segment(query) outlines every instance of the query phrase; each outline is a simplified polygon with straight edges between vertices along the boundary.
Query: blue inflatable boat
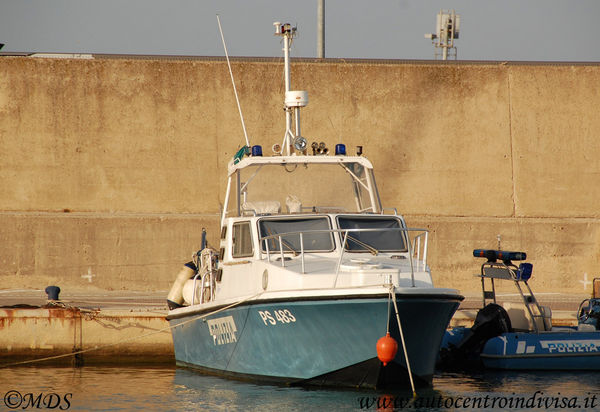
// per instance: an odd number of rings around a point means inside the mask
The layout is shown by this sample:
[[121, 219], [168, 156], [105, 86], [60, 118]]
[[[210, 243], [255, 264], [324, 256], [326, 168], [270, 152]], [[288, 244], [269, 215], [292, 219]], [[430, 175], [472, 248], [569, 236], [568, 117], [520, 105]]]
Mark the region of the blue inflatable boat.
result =
[[[532, 274], [532, 264], [521, 262], [518, 266], [512, 262], [526, 260], [526, 253], [497, 250], [476, 249], [473, 253], [475, 257], [482, 257], [488, 259], [482, 265], [480, 274], [482, 287], [484, 307], [478, 313], [472, 328], [457, 327], [447, 331], [443, 341], [438, 366], [443, 369], [487, 368], [513, 370], [600, 370], [600, 298], [594, 293], [592, 298], [584, 300], [580, 305], [577, 313], [578, 327], [552, 327], [550, 308], [540, 305], [527, 282]], [[522, 299], [519, 303], [505, 302], [501, 307], [496, 301], [496, 284], [499, 280], [513, 282]], [[594, 291], [598, 290], [595, 282], [600, 281], [597, 277], [594, 281]]]

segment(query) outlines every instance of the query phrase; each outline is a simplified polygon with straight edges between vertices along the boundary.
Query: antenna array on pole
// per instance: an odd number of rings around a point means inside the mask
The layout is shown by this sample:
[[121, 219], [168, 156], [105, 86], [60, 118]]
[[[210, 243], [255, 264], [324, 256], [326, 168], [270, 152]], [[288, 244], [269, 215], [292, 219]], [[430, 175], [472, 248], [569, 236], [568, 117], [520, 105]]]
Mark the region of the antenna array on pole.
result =
[[440, 10], [437, 16], [436, 23], [436, 33], [431, 33], [425, 34], [425, 38], [431, 39], [432, 43], [435, 47], [435, 56], [436, 60], [441, 55], [443, 60], [447, 60], [448, 56], [457, 58], [457, 50], [454, 44], [454, 40], [459, 38], [460, 24], [460, 16], [453, 10]]

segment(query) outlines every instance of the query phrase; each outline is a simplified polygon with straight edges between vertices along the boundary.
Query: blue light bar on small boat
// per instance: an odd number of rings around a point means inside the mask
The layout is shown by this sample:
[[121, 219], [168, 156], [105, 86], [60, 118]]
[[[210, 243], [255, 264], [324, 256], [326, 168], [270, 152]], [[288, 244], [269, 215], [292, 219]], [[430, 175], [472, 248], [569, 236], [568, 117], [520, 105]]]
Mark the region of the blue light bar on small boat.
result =
[[483, 257], [487, 259], [492, 262], [497, 260], [508, 261], [516, 260], [517, 261], [526, 260], [526, 253], [524, 252], [505, 251], [499, 250], [476, 249], [472, 252], [474, 257]]

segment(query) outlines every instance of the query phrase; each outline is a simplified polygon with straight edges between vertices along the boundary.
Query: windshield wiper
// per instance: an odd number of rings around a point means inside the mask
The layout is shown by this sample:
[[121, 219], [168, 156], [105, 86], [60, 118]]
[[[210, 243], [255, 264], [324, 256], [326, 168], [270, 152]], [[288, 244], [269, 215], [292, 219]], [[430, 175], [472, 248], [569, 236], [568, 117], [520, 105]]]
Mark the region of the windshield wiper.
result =
[[358, 244], [358, 245], [363, 247], [368, 250], [369, 250], [369, 252], [375, 256], [378, 255], [379, 251], [373, 247], [364, 242], [361, 241], [349, 235], [347, 235], [347, 240], [351, 240]]
[[[288, 241], [284, 240], [282, 236], [277, 237], [281, 240], [281, 244], [291, 252], [292, 252], [295, 257], [298, 256], [299, 252], [295, 250], [291, 244]], [[266, 227], [267, 234], [272, 237], [273, 233], [272, 230], [268, 227]], [[272, 240], [276, 241], [275, 238]]]
[[293, 253], [294, 256], [298, 256], [299, 252], [294, 249], [289, 242], [281, 238], [281, 241], [284, 247], [285, 247], [290, 250], [289, 251]]

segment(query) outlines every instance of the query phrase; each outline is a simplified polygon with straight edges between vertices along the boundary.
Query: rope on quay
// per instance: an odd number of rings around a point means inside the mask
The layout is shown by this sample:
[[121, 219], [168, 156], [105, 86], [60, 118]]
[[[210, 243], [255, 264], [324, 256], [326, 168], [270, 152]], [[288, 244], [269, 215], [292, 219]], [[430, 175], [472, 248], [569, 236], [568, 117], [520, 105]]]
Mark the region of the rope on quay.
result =
[[258, 297], [264, 293], [264, 291], [211, 312], [191, 318], [176, 325], [153, 331], [145, 334], [124, 339], [113, 343], [100, 346], [94, 346], [94, 347], [65, 354], [29, 360], [4, 364], [0, 364], [0, 369], [3, 368], [20, 365], [36, 363], [57, 359], [69, 357], [115, 346], [127, 342], [132, 341], [168, 331], [176, 327], [195, 321], [199, 320], [231, 308]]

